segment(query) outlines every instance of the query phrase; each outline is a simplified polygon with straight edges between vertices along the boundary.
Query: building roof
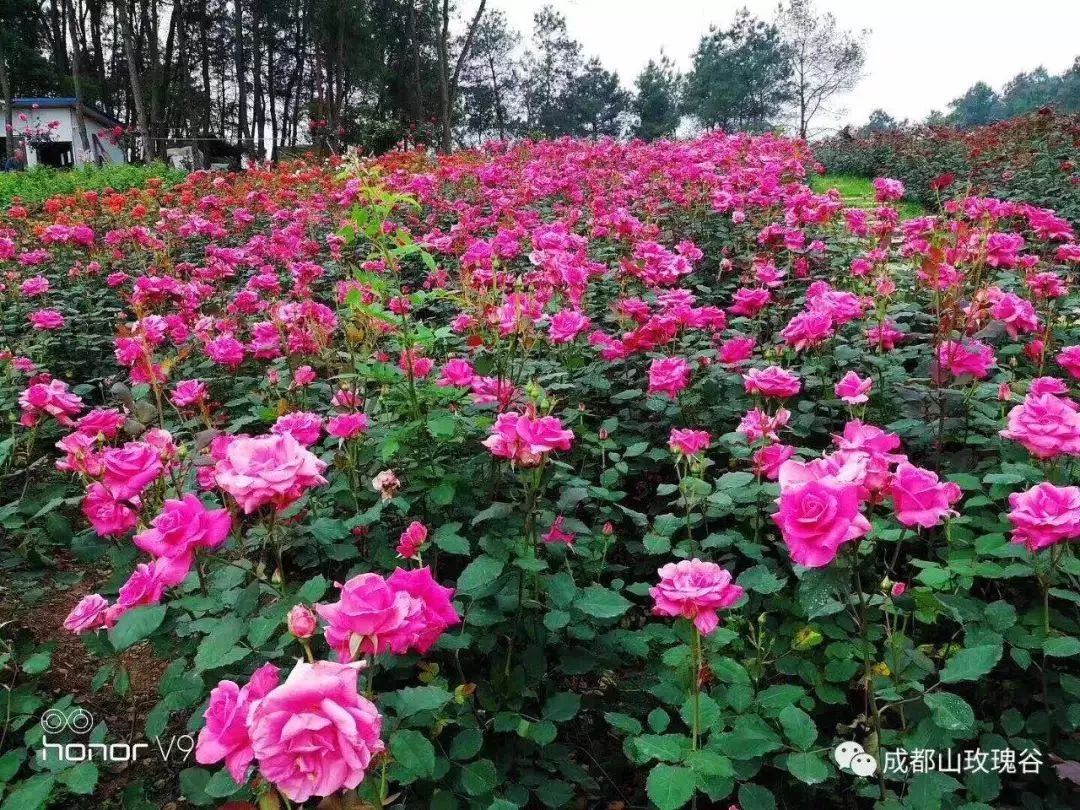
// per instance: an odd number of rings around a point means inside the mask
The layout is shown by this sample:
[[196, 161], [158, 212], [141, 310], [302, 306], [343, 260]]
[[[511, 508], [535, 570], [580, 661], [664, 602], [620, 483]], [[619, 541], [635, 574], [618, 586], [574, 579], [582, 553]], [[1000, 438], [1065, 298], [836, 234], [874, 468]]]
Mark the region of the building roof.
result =
[[[42, 109], [74, 109], [76, 102], [75, 97], [18, 97], [12, 99], [12, 108], [29, 108], [35, 105]], [[102, 125], [110, 127], [121, 126], [121, 122], [95, 107], [84, 102], [81, 107], [84, 115], [95, 120]]]

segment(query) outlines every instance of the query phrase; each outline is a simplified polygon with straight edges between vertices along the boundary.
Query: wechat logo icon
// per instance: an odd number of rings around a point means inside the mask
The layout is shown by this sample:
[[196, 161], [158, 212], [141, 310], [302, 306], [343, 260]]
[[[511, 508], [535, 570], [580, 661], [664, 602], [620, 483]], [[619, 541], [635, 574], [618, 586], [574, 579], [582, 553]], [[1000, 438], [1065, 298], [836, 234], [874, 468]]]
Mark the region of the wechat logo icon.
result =
[[869, 777], [875, 774], [878, 768], [878, 764], [875, 758], [866, 752], [860, 744], [852, 741], [840, 743], [833, 751], [832, 756], [837, 765], [843, 770], [848, 769], [857, 776], [864, 777]]

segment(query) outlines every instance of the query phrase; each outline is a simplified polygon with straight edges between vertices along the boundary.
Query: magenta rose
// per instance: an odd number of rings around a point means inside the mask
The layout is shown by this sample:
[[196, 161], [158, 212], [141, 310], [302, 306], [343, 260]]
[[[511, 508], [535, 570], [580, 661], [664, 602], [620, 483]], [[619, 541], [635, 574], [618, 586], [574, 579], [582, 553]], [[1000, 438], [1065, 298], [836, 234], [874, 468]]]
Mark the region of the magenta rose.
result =
[[280, 435], [289, 434], [305, 447], [309, 447], [318, 441], [322, 430], [322, 419], [318, 414], [307, 412], [297, 411], [280, 416], [271, 428], [271, 433]]
[[961, 489], [953, 482], [940, 482], [936, 473], [903, 462], [898, 466], [892, 482], [891, 493], [898, 521], [905, 526], [933, 527], [946, 517], [954, 513], [951, 507], [961, 496]]
[[231, 529], [231, 519], [226, 509], [207, 509], [195, 494], [187, 494], [180, 500], [166, 499], [161, 513], [151, 522], [151, 528], [134, 536], [133, 541], [138, 548], [156, 557], [189, 557], [196, 548], [212, 549], [222, 545]]
[[327, 483], [321, 474], [327, 465], [307, 450], [292, 435], [271, 435], [256, 437], [237, 437], [229, 442], [215, 468], [214, 476], [218, 486], [233, 496], [247, 515], [265, 504], [272, 504], [280, 511], [301, 496], [306, 489]]
[[327, 623], [325, 634], [327, 642], [337, 653], [340, 661], [347, 662], [356, 658], [358, 650], [368, 653], [379, 653], [389, 648], [395, 635], [408, 630], [410, 619], [422, 607], [407, 592], [393, 588], [377, 573], [364, 573], [353, 577], [342, 586], [339, 601], [335, 603], [316, 605], [316, 611]]
[[82, 599], [69, 614], [63, 622], [63, 627], [72, 633], [80, 634], [94, 630], [104, 626], [105, 618], [105, 612], [109, 605], [108, 601], [98, 594], [89, 594]]
[[[410, 647], [422, 654], [426, 653], [446, 628], [457, 624], [461, 621], [451, 602], [454, 590], [440, 585], [433, 578], [429, 568], [425, 567], [414, 570], [396, 569], [386, 582], [394, 590], [407, 594], [419, 604], [419, 609], [411, 615], [408, 637], [403, 633], [395, 635], [392, 641], [394, 651], [399, 653]], [[400, 645], [402, 640], [406, 641], [405, 646]]]
[[299, 639], [311, 638], [317, 626], [317, 621], [314, 614], [310, 609], [303, 605], [296, 605], [290, 611], [287, 616], [287, 627], [290, 633], [295, 637]]
[[1013, 525], [1012, 542], [1025, 545], [1033, 552], [1049, 547], [1063, 541], [1080, 538], [1080, 488], [1073, 486], [1060, 487], [1044, 482], [1024, 492], [1010, 494], [1009, 499], [1011, 510], [1007, 517]]
[[138, 521], [138, 514], [128, 503], [118, 500], [103, 484], [93, 482], [88, 489], [81, 506], [83, 513], [99, 536], [104, 537], [122, 536], [135, 527]]
[[664, 616], [686, 618], [692, 621], [700, 633], [707, 635], [714, 631], [719, 623], [716, 610], [730, 608], [744, 596], [744, 589], [734, 584], [730, 573], [715, 563], [692, 559], [667, 564], [659, 569], [660, 582], [648, 591], [654, 600], [653, 613]]
[[1018, 442], [1034, 456], [1041, 459], [1053, 458], [1061, 454], [1080, 455], [1080, 418], [1076, 404], [1069, 400], [1051, 394], [1029, 395], [1022, 402], [1010, 410], [1007, 421], [1007, 427], [1000, 435]]
[[672, 399], [689, 384], [690, 374], [690, 368], [685, 359], [678, 357], [666, 357], [653, 360], [650, 366], [648, 374], [649, 384], [648, 393], [653, 394], [663, 394]]
[[253, 707], [278, 685], [279, 675], [277, 666], [267, 663], [254, 673], [244, 688], [229, 680], [222, 681], [211, 692], [208, 706], [204, 713], [205, 725], [198, 735], [195, 751], [196, 762], [206, 765], [214, 764], [224, 759], [228, 771], [236, 784], [243, 784], [247, 777], [246, 771], [254, 757], [248, 726], [248, 717]]
[[870, 524], [860, 512], [858, 485], [827, 480], [812, 481], [783, 491], [778, 501], [780, 508], [772, 517], [780, 529], [783, 538], [794, 561], [806, 567], [821, 567], [830, 563], [836, 556], [841, 545], [864, 536], [870, 529]]
[[255, 705], [251, 711], [249, 733], [259, 772], [292, 802], [303, 803], [313, 796], [328, 796], [342, 789], [353, 789], [361, 783], [373, 757], [385, 749], [381, 737], [381, 717], [373, 704], [358, 693], [357, 686], [358, 665], [319, 661], [315, 663], [298, 662], [284, 683], [274, 689]]
[[797, 375], [777, 366], [771, 366], [764, 369], [750, 369], [743, 377], [745, 391], [750, 394], [759, 394], [766, 397], [775, 398], [786, 398], [798, 394], [801, 389], [801, 381]]
[[129, 499], [138, 495], [161, 474], [163, 468], [160, 455], [157, 449], [144, 442], [129, 442], [120, 448], [108, 448], [102, 453], [101, 460], [104, 468], [103, 481], [105, 485], [118, 499]]

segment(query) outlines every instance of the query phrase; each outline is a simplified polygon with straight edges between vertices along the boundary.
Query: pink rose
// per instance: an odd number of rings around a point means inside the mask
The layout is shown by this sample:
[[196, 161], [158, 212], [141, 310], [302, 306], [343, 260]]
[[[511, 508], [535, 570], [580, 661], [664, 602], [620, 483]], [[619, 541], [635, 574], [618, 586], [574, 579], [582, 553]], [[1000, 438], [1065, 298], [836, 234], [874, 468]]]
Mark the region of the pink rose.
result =
[[299, 639], [311, 638], [316, 628], [316, 618], [313, 612], [305, 606], [301, 605], [296, 605], [290, 611], [287, 616], [287, 626], [290, 633], [295, 637]]
[[[445, 629], [458, 624], [461, 620], [451, 602], [455, 590], [440, 585], [434, 580], [428, 567], [411, 570], [396, 568], [386, 582], [395, 591], [409, 595], [417, 605], [411, 616], [408, 636], [399, 633], [393, 640], [394, 652], [400, 654], [410, 647], [425, 655]], [[405, 647], [400, 645], [404, 639]]]
[[380, 493], [381, 500], [386, 501], [393, 499], [397, 490], [401, 485], [399, 480], [392, 470], [383, 470], [371, 482], [374, 490]]
[[1033, 553], [1066, 540], [1080, 538], [1080, 488], [1073, 486], [1060, 487], [1044, 482], [1024, 492], [1010, 494], [1009, 501], [1011, 509], [1007, 517], [1013, 525], [1012, 542], [1026, 545]]
[[69, 427], [75, 424], [70, 417], [82, 410], [82, 400], [76, 395], [68, 392], [68, 384], [60, 380], [52, 380], [47, 383], [35, 383], [19, 395], [19, 404], [23, 411], [20, 423], [27, 427], [32, 427], [37, 424], [43, 414], [52, 416], [62, 425]]
[[295, 386], [302, 387], [309, 385], [317, 379], [317, 375], [310, 365], [302, 365], [293, 372], [293, 381]]
[[833, 335], [833, 320], [831, 316], [821, 311], [807, 311], [794, 316], [780, 333], [786, 343], [797, 351], [802, 351], [817, 345]]
[[206, 399], [207, 391], [205, 384], [197, 380], [185, 380], [177, 383], [171, 396], [172, 403], [178, 407], [188, 407], [202, 403]]
[[102, 537], [115, 537], [122, 536], [135, 527], [138, 521], [138, 514], [128, 504], [116, 498], [103, 484], [94, 483], [88, 488], [81, 507], [84, 515], [91, 524], [97, 534]]
[[381, 717], [374, 705], [357, 691], [358, 666], [319, 661], [315, 663], [298, 662], [286, 680], [254, 705], [250, 713], [249, 736], [260, 774], [293, 802], [303, 803], [313, 796], [329, 796], [344, 788], [351, 790], [360, 784], [373, 757], [385, 749], [381, 737]]
[[1055, 377], [1046, 376], [1032, 379], [1028, 388], [1028, 394], [1033, 395], [1049, 394], [1060, 395], [1068, 393], [1068, 385], [1060, 379]]
[[306, 447], [313, 445], [319, 440], [322, 428], [322, 419], [318, 414], [300, 411], [295, 411], [279, 417], [271, 428], [271, 433], [279, 435], [287, 434], [292, 436], [298, 442]]
[[571, 310], [563, 310], [552, 316], [549, 331], [549, 338], [552, 343], [557, 344], [568, 343], [572, 341], [582, 332], [589, 328], [591, 324], [590, 319], [580, 312]]
[[782, 491], [779, 500], [779, 511], [771, 516], [779, 528], [793, 560], [804, 567], [821, 567], [829, 564], [836, 556], [841, 545], [862, 537], [871, 529], [870, 524], [861, 513], [857, 485], [824, 479], [810, 482]]
[[149, 564], [142, 563], [137, 565], [135, 570], [118, 592], [118, 605], [126, 609], [139, 606], [159, 604], [167, 584], [162, 578], [160, 570], [155, 563]]
[[929, 528], [938, 524], [944, 518], [954, 513], [951, 507], [962, 495], [959, 485], [951, 482], [940, 482], [936, 473], [905, 463], [898, 465], [891, 488], [891, 492], [897, 519], [905, 526], [917, 526]]
[[482, 443], [497, 457], [510, 459], [523, 466], [535, 466], [539, 464], [544, 454], [557, 450], [569, 450], [574, 436], [573, 430], [563, 429], [558, 417], [537, 417], [532, 411], [525, 413], [508, 412], [500, 414], [492, 428], [492, 434]]
[[666, 357], [653, 360], [648, 371], [649, 385], [648, 394], [664, 394], [671, 399], [675, 399], [677, 394], [688, 386], [690, 375], [690, 367], [682, 357]]
[[250, 514], [268, 502], [281, 510], [297, 499], [309, 488], [327, 483], [321, 474], [327, 465], [300, 445], [292, 435], [271, 435], [256, 437], [235, 437], [228, 445], [214, 471], [215, 483], [235, 498], [245, 513]]
[[436, 384], [443, 387], [470, 387], [476, 377], [473, 366], [468, 360], [461, 358], [456, 358], [448, 361], [443, 368], [441, 375]]
[[1000, 432], [1001, 436], [1019, 442], [1034, 456], [1041, 459], [1050, 459], [1062, 454], [1080, 455], [1080, 416], [1075, 403], [1068, 399], [1060, 398], [1052, 394], [1033, 395], [1029, 394], [1020, 405], [1013, 407], [1008, 414], [1007, 428]]
[[1059, 365], [1063, 368], [1075, 379], [1080, 379], [1080, 345], [1066, 347], [1057, 355], [1056, 359]]
[[350, 413], [332, 417], [327, 424], [327, 433], [332, 437], [342, 439], [352, 438], [366, 431], [369, 427], [368, 417], [362, 413]]
[[733, 337], [721, 344], [718, 350], [717, 358], [720, 363], [731, 365], [736, 365], [746, 361], [751, 357], [756, 343], [755, 339], [750, 337]]
[[377, 654], [389, 649], [393, 637], [407, 629], [411, 616], [419, 610], [419, 606], [408, 593], [394, 589], [377, 573], [364, 573], [354, 577], [341, 586], [339, 602], [316, 605], [316, 611], [327, 623], [325, 634], [327, 642], [337, 653], [339, 660], [345, 662], [355, 659], [358, 651]]
[[103, 483], [118, 499], [129, 499], [138, 495], [151, 483], [158, 478], [163, 469], [160, 455], [157, 449], [144, 442], [129, 442], [120, 448], [107, 448], [102, 452], [101, 461], [104, 469]]
[[558, 544], [573, 545], [576, 539], [576, 535], [563, 529], [565, 518], [563, 515], [559, 515], [554, 520], [548, 530], [541, 538], [543, 542], [550, 544]]
[[35, 330], [49, 331], [61, 329], [65, 324], [65, 319], [61, 313], [52, 309], [42, 309], [29, 314], [28, 319]]
[[195, 750], [196, 761], [205, 765], [214, 764], [224, 759], [228, 771], [236, 783], [243, 784], [247, 778], [246, 772], [254, 757], [248, 726], [248, 717], [252, 709], [277, 685], [279, 677], [277, 666], [267, 663], [254, 673], [245, 687], [239, 687], [234, 681], [223, 680], [211, 691], [208, 706], [204, 713], [205, 724], [198, 737]]
[[903, 583], [896, 583], [892, 585], [890, 591], [890, 595], [894, 598], [898, 598], [904, 595], [908, 587]]
[[873, 179], [873, 184], [875, 191], [875, 201], [880, 202], [887, 202], [901, 199], [905, 193], [905, 189], [904, 185], [901, 181], [889, 178], [880, 177]]
[[672, 452], [688, 456], [696, 455], [709, 447], [711, 438], [709, 433], [705, 431], [686, 429], [672, 429], [669, 438], [669, 447]]
[[94, 437], [100, 435], [108, 439], [114, 438], [126, 421], [126, 417], [115, 409], [95, 409], [77, 420], [76, 425], [78, 431]]
[[750, 369], [743, 377], [745, 391], [750, 394], [759, 394], [766, 397], [777, 398], [786, 398], [798, 394], [801, 389], [801, 382], [796, 374], [776, 366], [771, 366], [764, 369]]
[[104, 626], [104, 613], [110, 603], [98, 594], [89, 594], [82, 599], [69, 614], [63, 622], [63, 627], [68, 631], [79, 634], [95, 630]]
[[735, 430], [744, 435], [750, 444], [763, 439], [771, 441], [778, 441], [777, 431], [787, 425], [791, 415], [790, 411], [780, 407], [775, 414], [771, 415], [760, 409], [754, 409], [746, 413]]
[[231, 517], [226, 509], [207, 509], [195, 494], [186, 494], [182, 500], [165, 500], [161, 513], [152, 520], [151, 528], [134, 536], [133, 541], [138, 548], [156, 557], [190, 557], [196, 548], [213, 549], [225, 542], [231, 527]]
[[794, 455], [795, 448], [785, 444], [771, 444], [756, 451], [752, 457], [755, 474], [771, 480], [777, 480], [781, 466]]
[[988, 376], [990, 367], [995, 364], [995, 359], [991, 348], [976, 340], [967, 340], [962, 342], [950, 341], [945, 341], [940, 345], [938, 353], [938, 367], [947, 370], [955, 377], [969, 375], [977, 379], [983, 379]]
[[844, 376], [834, 387], [835, 394], [846, 403], [850, 405], [864, 404], [868, 401], [872, 385], [871, 378], [861, 379], [854, 371], [849, 371]]
[[732, 574], [715, 563], [692, 559], [667, 564], [658, 570], [660, 581], [648, 591], [654, 600], [653, 613], [661, 616], [682, 617], [691, 620], [700, 633], [707, 635], [713, 632], [720, 622], [716, 610], [730, 608], [744, 596], [744, 589], [732, 583]]
[[422, 523], [418, 521], [413, 521], [400, 536], [398, 545], [396, 550], [398, 555], [406, 559], [413, 559], [419, 551], [421, 546], [426, 542], [428, 531], [427, 527]]
[[237, 368], [244, 360], [244, 345], [231, 336], [227, 335], [216, 338], [209, 342], [205, 348], [208, 357], [214, 362], [232, 369]]

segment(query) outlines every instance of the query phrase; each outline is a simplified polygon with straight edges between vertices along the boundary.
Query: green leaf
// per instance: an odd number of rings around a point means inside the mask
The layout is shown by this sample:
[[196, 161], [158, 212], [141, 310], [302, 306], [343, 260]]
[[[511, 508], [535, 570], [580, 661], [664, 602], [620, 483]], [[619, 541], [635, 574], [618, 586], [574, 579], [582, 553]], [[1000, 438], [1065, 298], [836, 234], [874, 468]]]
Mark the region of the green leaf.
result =
[[451, 522], [440, 526], [435, 532], [433, 538], [434, 544], [447, 553], [465, 555], [470, 554], [470, 545], [468, 540], [457, 533], [462, 526], [461, 522]]
[[1056, 657], [1069, 657], [1080, 655], [1080, 640], [1073, 637], [1064, 636], [1047, 639], [1044, 643], [1043, 648], [1044, 652], [1049, 656]]
[[317, 603], [326, 593], [329, 587], [329, 583], [323, 575], [318, 575], [308, 580], [300, 587], [296, 594], [299, 601], [309, 604]]
[[93, 793], [98, 781], [99, 774], [97, 765], [88, 761], [79, 764], [61, 773], [58, 780], [66, 786], [69, 791], [78, 795], [89, 795]]
[[225, 798], [231, 796], [243, 787], [234, 782], [227, 769], [222, 769], [213, 774], [204, 788], [204, 792], [209, 796], [213, 798]]
[[230, 618], [220, 621], [214, 628], [200, 643], [194, 659], [194, 668], [197, 673], [221, 667], [239, 661], [249, 653], [249, 649], [237, 646], [237, 642], [246, 634], [247, 628], [244, 622]]
[[817, 736], [817, 728], [809, 715], [794, 704], [790, 704], [779, 713], [779, 720], [786, 736], [795, 746], [805, 751], [811, 749]]
[[696, 773], [702, 776], [717, 778], [730, 777], [734, 775], [734, 769], [729, 758], [708, 750], [697, 750], [691, 752], [686, 759], [687, 764]]
[[975, 719], [973, 710], [970, 705], [957, 695], [946, 692], [938, 692], [925, 695], [923, 699], [929, 709], [934, 723], [944, 730], [969, 733], [973, 731]]
[[145, 638], [155, 631], [163, 622], [166, 612], [166, 605], [135, 607], [121, 616], [114, 627], [108, 631], [108, 637], [115, 650], [122, 651]]
[[213, 804], [215, 800], [206, 794], [205, 789], [209, 782], [211, 775], [207, 769], [192, 767], [182, 770], [179, 776], [181, 793], [188, 802], [197, 806], [203, 806]]
[[435, 711], [442, 708], [453, 699], [452, 693], [440, 687], [435, 686], [406, 687], [396, 692], [396, 702], [397, 712], [400, 717], [408, 717], [423, 711]]
[[748, 590], [763, 594], [771, 594], [782, 590], [786, 584], [786, 578], [779, 576], [764, 565], [758, 565], [744, 571], [738, 578], [738, 584]]
[[50, 796], [56, 779], [50, 775], [38, 774], [19, 784], [7, 797], [0, 810], [38, 810]]
[[479, 729], [465, 728], [458, 733], [452, 740], [449, 752], [450, 758], [456, 760], [466, 760], [471, 758], [479, 752], [483, 743], [483, 735]]
[[958, 790], [963, 786], [955, 779], [949, 775], [938, 772], [928, 772], [914, 777], [909, 784], [907, 800], [908, 805], [914, 810], [938, 810], [945, 805], [943, 798], [945, 794]]
[[569, 692], [564, 692], [554, 695], [546, 701], [543, 710], [542, 718], [555, 722], [564, 722], [570, 720], [578, 713], [581, 703], [581, 695]]
[[680, 762], [688, 755], [690, 747], [690, 741], [686, 736], [678, 734], [652, 734], [637, 737], [633, 739], [633, 744], [639, 755], [646, 761], [654, 759], [671, 762]]
[[615, 712], [606, 712], [604, 717], [611, 726], [629, 735], [639, 735], [642, 731], [642, 725], [637, 719], [627, 714]]
[[743, 716], [733, 730], [719, 737], [719, 747], [722, 753], [736, 760], [747, 760], [781, 748], [783, 743], [776, 732], [757, 715], [750, 714]]
[[462, 572], [457, 581], [457, 593], [467, 596], [477, 592], [491, 585], [502, 573], [505, 566], [504, 562], [487, 555], [482, 555], [475, 558]]
[[651, 769], [646, 785], [648, 798], [661, 810], [677, 810], [689, 802], [695, 791], [695, 777], [692, 770], [685, 767], [660, 764]]
[[437, 439], [446, 439], [450, 438], [455, 434], [456, 422], [454, 415], [447, 411], [436, 411], [427, 419], [427, 426], [428, 430], [433, 437]]
[[828, 765], [819, 755], [811, 753], [797, 753], [788, 756], [786, 762], [787, 767], [791, 774], [804, 783], [812, 785], [821, 783], [827, 780], [830, 773]]
[[622, 595], [602, 586], [594, 584], [585, 589], [575, 602], [577, 608], [588, 615], [598, 618], [614, 618], [622, 615], [631, 607], [631, 603]]
[[771, 791], [764, 787], [751, 783], [746, 783], [741, 786], [738, 794], [740, 810], [775, 810], [776, 806], [775, 799]]
[[22, 670], [29, 675], [37, 675], [48, 669], [52, 655], [51, 651], [42, 651], [32, 655], [25, 660], [22, 665]]
[[1001, 644], [995, 645], [981, 645], [962, 649], [947, 661], [945, 667], [941, 670], [940, 679], [943, 683], [953, 683], [961, 681], [977, 680], [990, 672], [1001, 658], [1003, 650]]
[[433, 775], [435, 766], [435, 751], [430, 741], [418, 731], [405, 729], [397, 731], [390, 737], [390, 750], [396, 762], [416, 778], [426, 778]]
[[491, 793], [498, 784], [498, 774], [494, 763], [488, 759], [481, 759], [466, 766], [462, 769], [461, 780], [462, 787], [468, 796], [481, 796]]

